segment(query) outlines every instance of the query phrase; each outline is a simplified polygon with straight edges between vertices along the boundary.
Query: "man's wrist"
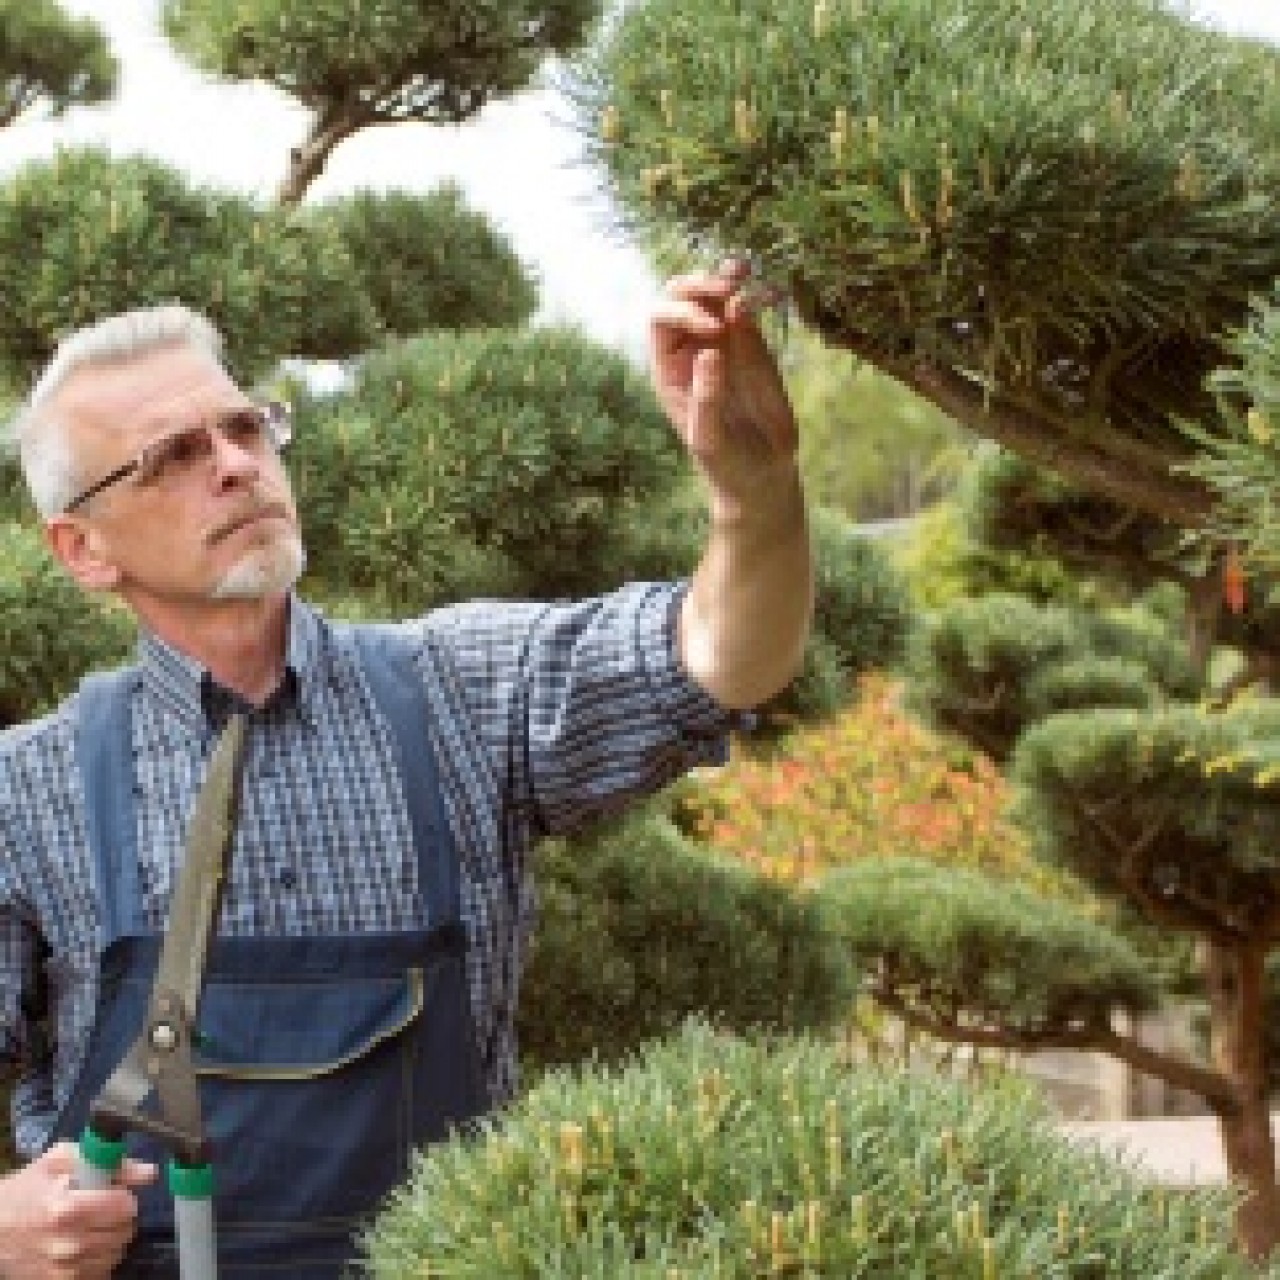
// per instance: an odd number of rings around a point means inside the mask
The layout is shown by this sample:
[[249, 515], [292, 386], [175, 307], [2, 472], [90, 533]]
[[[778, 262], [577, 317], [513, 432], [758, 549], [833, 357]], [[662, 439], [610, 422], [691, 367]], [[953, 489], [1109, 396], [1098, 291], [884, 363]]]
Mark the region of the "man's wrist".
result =
[[790, 528], [803, 527], [805, 504], [803, 486], [798, 465], [793, 458], [784, 463], [761, 471], [753, 480], [751, 485], [736, 493], [711, 486], [709, 501], [710, 521], [712, 528], [729, 532], [749, 532], [755, 530], [772, 535]]

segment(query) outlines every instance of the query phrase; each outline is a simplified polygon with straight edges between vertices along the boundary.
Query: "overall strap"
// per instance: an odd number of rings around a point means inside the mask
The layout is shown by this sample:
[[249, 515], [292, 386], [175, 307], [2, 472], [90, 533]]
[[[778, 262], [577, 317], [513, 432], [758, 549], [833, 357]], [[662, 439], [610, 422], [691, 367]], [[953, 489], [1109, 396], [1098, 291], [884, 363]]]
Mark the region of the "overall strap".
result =
[[134, 796], [135, 788], [131, 726], [131, 693], [136, 678], [134, 670], [128, 668], [89, 675], [81, 682], [77, 703], [76, 750], [84, 796], [86, 830], [96, 874], [103, 933], [103, 950], [118, 938], [138, 932], [141, 920]]
[[415, 664], [415, 644], [392, 624], [361, 624], [346, 629], [354, 640], [364, 674], [377, 704], [391, 731], [418, 861], [420, 889], [431, 925], [460, 918], [461, 900], [459, 861], [444, 809], [442, 782], [428, 733], [429, 711], [423, 679]]

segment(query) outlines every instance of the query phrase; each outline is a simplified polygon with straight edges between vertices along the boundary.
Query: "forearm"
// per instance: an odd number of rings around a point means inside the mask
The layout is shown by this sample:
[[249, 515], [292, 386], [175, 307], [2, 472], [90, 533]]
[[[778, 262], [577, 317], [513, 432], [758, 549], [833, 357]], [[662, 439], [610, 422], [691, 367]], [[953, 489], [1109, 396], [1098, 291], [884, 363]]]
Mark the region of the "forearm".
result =
[[756, 707], [781, 690], [800, 669], [813, 610], [813, 565], [802, 490], [796, 468], [789, 464], [761, 494], [758, 501], [738, 506], [713, 505], [710, 537], [680, 610], [679, 643], [681, 661], [689, 675], [726, 708]]

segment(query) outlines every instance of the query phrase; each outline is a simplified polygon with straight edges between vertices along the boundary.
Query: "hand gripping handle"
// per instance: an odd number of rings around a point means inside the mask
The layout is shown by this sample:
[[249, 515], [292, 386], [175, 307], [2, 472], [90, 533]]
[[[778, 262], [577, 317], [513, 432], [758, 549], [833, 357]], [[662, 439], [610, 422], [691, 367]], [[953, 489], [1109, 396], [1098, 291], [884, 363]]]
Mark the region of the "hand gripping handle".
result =
[[112, 1185], [125, 1153], [124, 1139], [107, 1139], [87, 1125], [82, 1133], [77, 1154], [77, 1166], [72, 1178], [72, 1186], [77, 1189], [104, 1189]]

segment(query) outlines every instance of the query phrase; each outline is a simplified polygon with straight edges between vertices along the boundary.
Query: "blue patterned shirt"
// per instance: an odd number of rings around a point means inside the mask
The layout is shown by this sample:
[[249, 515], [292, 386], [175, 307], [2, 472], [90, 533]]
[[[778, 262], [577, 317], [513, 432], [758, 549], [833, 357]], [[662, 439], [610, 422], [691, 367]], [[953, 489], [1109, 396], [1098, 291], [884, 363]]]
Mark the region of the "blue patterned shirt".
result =
[[[681, 586], [635, 584], [597, 599], [561, 604], [475, 603], [446, 608], [400, 625], [417, 646], [449, 821], [462, 859], [462, 908], [470, 940], [466, 974], [490, 1100], [499, 1104], [516, 1089], [514, 1019], [519, 973], [533, 918], [528, 851], [541, 835], [564, 833], [664, 784], [693, 765], [720, 761], [731, 718], [679, 667], [674, 636]], [[304, 934], [412, 928], [421, 923], [416, 863], [393, 745], [357, 662], [322, 615], [294, 598], [290, 610], [286, 680], [251, 720], [240, 818], [219, 928], [224, 934]], [[95, 1011], [101, 923], [74, 749], [74, 698], [48, 716], [0, 734], [0, 1058], [22, 1073], [13, 1101], [15, 1140], [24, 1156], [41, 1151], [78, 1075]], [[140, 638], [132, 712], [140, 883], [147, 925], [162, 930], [191, 808], [215, 733], [217, 693], [202, 667], [150, 634]], [[52, 1045], [42, 1053], [32, 1002], [44, 984]]]

